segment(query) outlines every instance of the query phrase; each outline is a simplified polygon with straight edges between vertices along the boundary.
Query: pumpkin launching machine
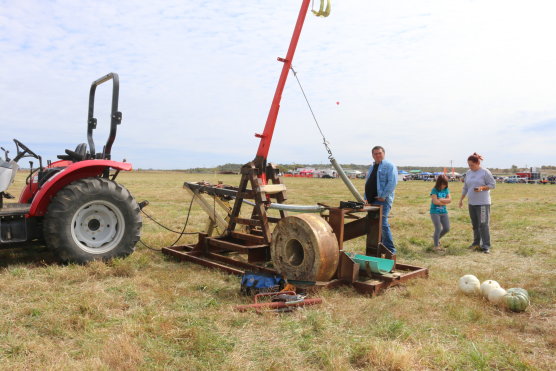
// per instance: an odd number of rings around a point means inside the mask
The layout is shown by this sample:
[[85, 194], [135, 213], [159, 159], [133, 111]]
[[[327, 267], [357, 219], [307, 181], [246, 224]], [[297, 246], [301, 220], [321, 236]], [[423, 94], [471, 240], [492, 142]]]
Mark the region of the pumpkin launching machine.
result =
[[[303, 25], [311, 0], [303, 0], [287, 53], [286, 58], [277, 58], [283, 66], [264, 129], [263, 134], [255, 134], [261, 140], [254, 160], [242, 166], [240, 183], [238, 187], [220, 184], [214, 185], [202, 182], [197, 183], [185, 182], [184, 187], [209, 216], [209, 224], [206, 233], [198, 233], [198, 243], [162, 248], [163, 253], [188, 261], [240, 275], [248, 271], [271, 274], [281, 274], [288, 282], [298, 286], [331, 287], [348, 284], [363, 293], [372, 294], [415, 277], [427, 277], [428, 269], [397, 262], [395, 256], [381, 244], [381, 230], [382, 210], [380, 206], [365, 205], [362, 198], [329, 152], [332, 163], [358, 202], [341, 203], [339, 208], [321, 204], [314, 206], [286, 205], [286, 186], [282, 182], [274, 165], [266, 162], [279, 110], [281, 97]], [[344, 242], [362, 236], [366, 237], [365, 254], [356, 254], [343, 251]], [[330, 3], [325, 10], [321, 0], [321, 9], [314, 14], [325, 17], [330, 12]], [[250, 211], [241, 213], [243, 206], [253, 207]], [[288, 216], [290, 211], [296, 214]]]

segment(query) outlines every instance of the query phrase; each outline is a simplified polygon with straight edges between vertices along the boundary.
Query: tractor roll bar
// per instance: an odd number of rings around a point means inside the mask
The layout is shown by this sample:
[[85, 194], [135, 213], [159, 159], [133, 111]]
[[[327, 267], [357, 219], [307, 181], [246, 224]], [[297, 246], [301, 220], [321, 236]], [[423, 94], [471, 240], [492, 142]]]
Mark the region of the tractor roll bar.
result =
[[[121, 123], [122, 117], [122, 113], [118, 111], [119, 85], [119, 77], [117, 73], [110, 73], [92, 82], [90, 90], [88, 116], [88, 124], [87, 135], [90, 151], [91, 158], [97, 158], [110, 159], [111, 148], [116, 136], [117, 126]], [[109, 136], [102, 152], [98, 157], [95, 152], [95, 147], [93, 139], [93, 130], [96, 129], [97, 123], [97, 119], [93, 117], [94, 113], [94, 104], [96, 88], [99, 85], [113, 79], [111, 115], [111, 123]]]

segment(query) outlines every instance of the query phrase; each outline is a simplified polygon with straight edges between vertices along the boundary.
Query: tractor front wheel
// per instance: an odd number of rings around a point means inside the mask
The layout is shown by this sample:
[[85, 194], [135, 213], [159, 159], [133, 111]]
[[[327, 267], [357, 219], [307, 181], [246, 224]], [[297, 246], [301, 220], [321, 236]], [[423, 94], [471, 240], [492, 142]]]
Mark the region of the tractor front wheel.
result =
[[139, 206], [127, 189], [111, 180], [100, 178], [86, 178], [74, 182], [59, 191], [51, 202], [44, 220], [44, 236], [48, 247], [52, 249], [63, 261], [79, 263], [85, 263], [92, 260], [105, 260], [118, 257], [125, 257], [132, 253], [140, 237], [141, 219]]

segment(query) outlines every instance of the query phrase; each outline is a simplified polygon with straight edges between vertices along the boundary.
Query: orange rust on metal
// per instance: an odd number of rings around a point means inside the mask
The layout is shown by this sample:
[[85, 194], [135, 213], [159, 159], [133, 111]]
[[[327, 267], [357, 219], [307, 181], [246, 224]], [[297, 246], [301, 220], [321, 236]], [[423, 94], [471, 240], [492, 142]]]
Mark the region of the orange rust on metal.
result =
[[337, 278], [326, 282], [317, 282], [312, 288], [307, 291], [311, 292], [315, 292], [320, 289], [325, 288], [330, 289], [345, 285], [350, 285], [355, 288], [358, 292], [364, 294], [375, 295], [389, 288], [402, 284], [411, 279], [428, 277], [428, 269], [421, 267], [404, 264], [396, 264], [394, 268], [393, 273], [389, 276], [374, 274], [370, 277], [358, 274], [359, 266], [346, 267], [342, 257]]
[[359, 264], [355, 262], [346, 254], [342, 252], [340, 255], [340, 262], [338, 267], [337, 278], [349, 282], [356, 282], [359, 278]]
[[[308, 269], [314, 272], [328, 272], [324, 276], [332, 274], [329, 278], [315, 279], [314, 289], [337, 287], [343, 285], [351, 285], [358, 291], [365, 294], [375, 295], [390, 287], [398, 285], [410, 279], [428, 277], [428, 269], [396, 262], [393, 272], [389, 275], [381, 275], [371, 274], [370, 278], [365, 271], [359, 271], [359, 265], [350, 260], [339, 248], [344, 241], [360, 236], [366, 236], [367, 244], [366, 255], [387, 258], [396, 259], [396, 255], [392, 255], [380, 244], [381, 218], [381, 207], [368, 207], [358, 210], [343, 209], [328, 207], [331, 216], [328, 221], [315, 215], [311, 216], [317, 219], [316, 225], [323, 228], [328, 224], [331, 230], [335, 248], [317, 248], [317, 255], [322, 252], [324, 263], [323, 266], [321, 259], [317, 259], [316, 264]], [[162, 248], [163, 253], [209, 267], [226, 271], [230, 273], [240, 275], [247, 271], [264, 272], [272, 274], [278, 274], [277, 270], [265, 267], [267, 261], [274, 260], [274, 253], [271, 253], [270, 244], [265, 243], [264, 230], [252, 228], [247, 233], [232, 230], [230, 234], [218, 237], [210, 237], [205, 233], [200, 233], [198, 244]], [[285, 258], [297, 262], [302, 261], [300, 252], [306, 253], [299, 239], [300, 226], [290, 226], [292, 241], [286, 251]], [[301, 232], [306, 238], [316, 231], [310, 226], [308, 233]], [[328, 253], [337, 252], [331, 259], [324, 256]], [[278, 224], [289, 225], [284, 217]], [[247, 261], [238, 257], [247, 254]], [[315, 255], [314, 251], [307, 253]], [[328, 265], [331, 260], [334, 264]], [[256, 219], [261, 220], [255, 215]]]
[[255, 304], [259, 303], [259, 299], [265, 297], [269, 297], [283, 295], [296, 295], [296, 292], [293, 290], [282, 290], [284, 291], [276, 292], [269, 292], [256, 294], [253, 299]]
[[[343, 242], [363, 235], [367, 235], [367, 249], [376, 248], [381, 240], [381, 222], [382, 210], [381, 206], [376, 206], [366, 205], [364, 208], [355, 210], [343, 208], [330, 208], [330, 214], [329, 221], [337, 238], [340, 250], [343, 250]], [[348, 223], [346, 223], [346, 219], [356, 219]], [[364, 215], [359, 217], [362, 213]]]
[[330, 225], [320, 216], [312, 214], [300, 214], [293, 216], [289, 216], [279, 221], [272, 234], [271, 253], [272, 263], [279, 273], [291, 280], [310, 281], [328, 281], [334, 276], [338, 266], [339, 252], [338, 243]]
[[259, 244], [264, 243], [264, 238], [260, 236], [257, 236], [249, 234], [236, 231], [235, 231], [231, 233], [231, 237], [246, 241], [246, 244]]
[[322, 303], [322, 298], [310, 298], [303, 301], [290, 304], [286, 302], [274, 302], [258, 303], [243, 305], [241, 305], [234, 307], [234, 310], [241, 312], [244, 312], [253, 309], [253, 310], [270, 309], [268, 310], [275, 309], [279, 309], [291, 307], [299, 307], [313, 305]]
[[[230, 221], [226, 230], [226, 235], [232, 235], [236, 230], [236, 225], [239, 224], [248, 226], [248, 234], [255, 236], [259, 236], [263, 238], [264, 243], [270, 244], [271, 238], [271, 231], [268, 223], [276, 223], [287, 215], [284, 211], [280, 211], [280, 218], [270, 217], [267, 214], [267, 209], [271, 199], [275, 199], [279, 203], [284, 203], [286, 200], [286, 192], [285, 187], [280, 187], [280, 191], [270, 194], [264, 192], [264, 181], [259, 177], [261, 173], [265, 173], [265, 178], [273, 182], [271, 184], [277, 186], [282, 184], [278, 176], [278, 171], [272, 164], [268, 164], [265, 169], [255, 161], [244, 165], [241, 170], [242, 175], [239, 186], [236, 190], [235, 200], [234, 205], [230, 214]], [[240, 213], [244, 199], [253, 199], [255, 204], [249, 218], [240, 217]], [[252, 189], [247, 189], [249, 185]]]

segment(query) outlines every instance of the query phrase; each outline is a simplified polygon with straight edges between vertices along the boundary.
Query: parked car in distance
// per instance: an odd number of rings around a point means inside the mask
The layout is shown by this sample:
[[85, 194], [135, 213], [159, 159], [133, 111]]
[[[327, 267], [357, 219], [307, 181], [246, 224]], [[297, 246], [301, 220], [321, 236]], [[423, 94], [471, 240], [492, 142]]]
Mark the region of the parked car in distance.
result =
[[517, 175], [513, 175], [508, 177], [504, 180], [504, 183], [527, 183], [528, 179], [526, 178], [518, 177]]

